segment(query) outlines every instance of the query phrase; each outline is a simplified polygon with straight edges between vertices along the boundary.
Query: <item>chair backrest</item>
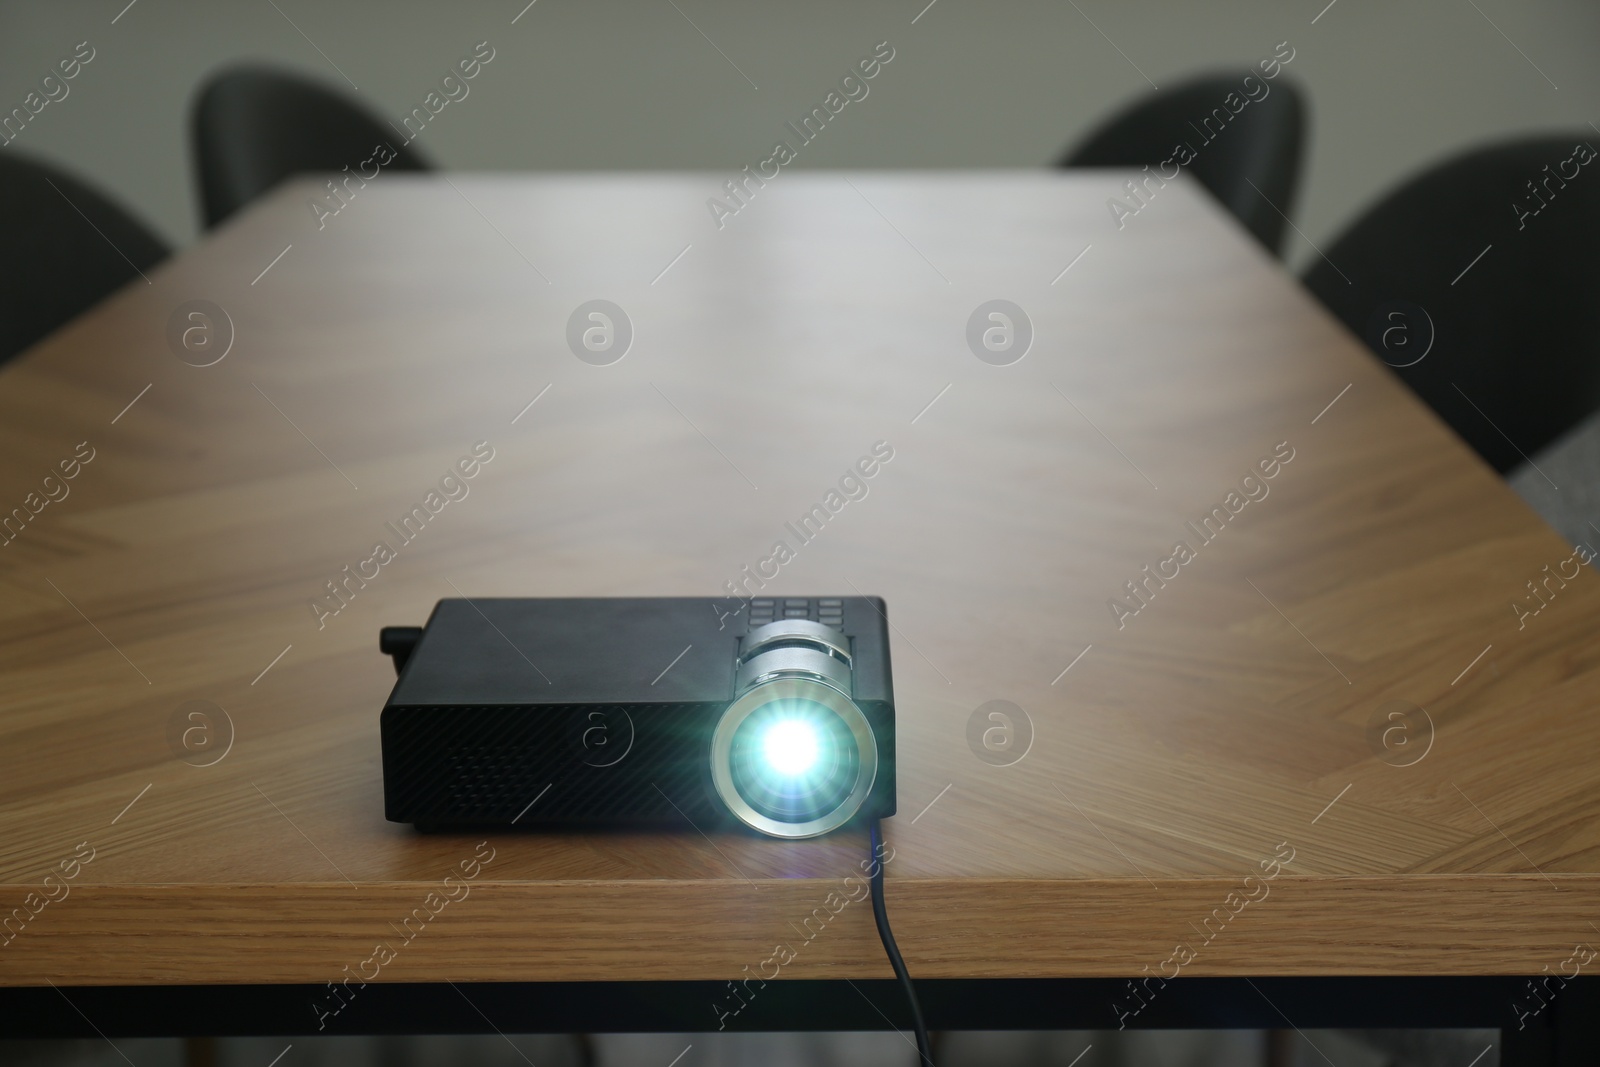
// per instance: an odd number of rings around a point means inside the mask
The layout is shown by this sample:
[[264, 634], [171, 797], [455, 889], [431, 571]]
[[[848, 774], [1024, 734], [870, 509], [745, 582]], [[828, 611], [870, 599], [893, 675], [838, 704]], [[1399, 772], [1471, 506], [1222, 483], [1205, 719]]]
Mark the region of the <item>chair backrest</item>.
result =
[[192, 133], [205, 225], [210, 229], [289, 176], [310, 172], [357, 170], [380, 143], [389, 147], [395, 157], [382, 165], [387, 170], [417, 171], [431, 169], [423, 154], [405, 143], [407, 134], [373, 117], [341, 95], [295, 75], [258, 67], [235, 67], [210, 78], [200, 92], [192, 112]]
[[1305, 284], [1490, 464], [1504, 473], [1600, 406], [1600, 167], [1591, 130], [1525, 139], [1475, 150], [1444, 162], [1407, 181], [1363, 214], [1306, 273]]
[[13, 149], [0, 153], [0, 203], [7, 205], [7, 218], [0, 230], [0, 363], [12, 357], [170, 255], [167, 246], [139, 221], [96, 190], [50, 166], [23, 158]]
[[1064, 167], [1157, 167], [1169, 160], [1185, 167], [1269, 250], [1280, 253], [1287, 215], [1292, 212], [1299, 178], [1307, 120], [1302, 94], [1284, 78], [1269, 79], [1253, 71], [1204, 76], [1145, 96], [1111, 118], [1058, 162]]

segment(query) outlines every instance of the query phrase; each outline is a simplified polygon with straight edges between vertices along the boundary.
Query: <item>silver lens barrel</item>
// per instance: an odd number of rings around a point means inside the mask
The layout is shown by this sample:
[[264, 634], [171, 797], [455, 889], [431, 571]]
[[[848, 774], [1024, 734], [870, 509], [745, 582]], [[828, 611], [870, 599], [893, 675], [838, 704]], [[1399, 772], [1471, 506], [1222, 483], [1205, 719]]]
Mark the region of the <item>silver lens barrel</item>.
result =
[[783, 619], [753, 629], [741, 645], [735, 683], [736, 696], [742, 694], [762, 683], [785, 677], [808, 678], [833, 686], [846, 696], [850, 693], [851, 656], [847, 639], [833, 628], [805, 619]]
[[847, 668], [853, 663], [847, 637], [831, 627], [806, 619], [784, 619], [753, 628], [743, 642], [740, 654], [741, 664], [764, 651], [776, 647], [809, 647], [839, 661]]
[[847, 695], [850, 691], [850, 668], [830, 656], [811, 648], [785, 646], [768, 649], [743, 662], [739, 667], [736, 676], [736, 691], [741, 694], [765, 682], [784, 677], [802, 677], [815, 679], [830, 685]]
[[[847, 638], [834, 628], [804, 619], [784, 619], [752, 629], [741, 644], [736, 671], [735, 697], [713, 732], [711, 761], [714, 788], [730, 811], [745, 824], [773, 836], [796, 838], [819, 836], [843, 825], [859, 811], [875, 782], [878, 762], [877, 744], [869, 721], [851, 697], [851, 652]], [[828, 794], [809, 794], [806, 787], [790, 795], [797, 805], [786, 813], [765, 810], [755, 794], [746, 795], [749, 783], [735, 764], [735, 752], [748, 753], [748, 742], [739, 740], [771, 713], [790, 714], [788, 708], [832, 724], [844, 762], [839, 764], [844, 776], [832, 783]], [[817, 804], [812, 810], [805, 810], [808, 796]], [[741, 767], [748, 767], [747, 756], [741, 756]]]

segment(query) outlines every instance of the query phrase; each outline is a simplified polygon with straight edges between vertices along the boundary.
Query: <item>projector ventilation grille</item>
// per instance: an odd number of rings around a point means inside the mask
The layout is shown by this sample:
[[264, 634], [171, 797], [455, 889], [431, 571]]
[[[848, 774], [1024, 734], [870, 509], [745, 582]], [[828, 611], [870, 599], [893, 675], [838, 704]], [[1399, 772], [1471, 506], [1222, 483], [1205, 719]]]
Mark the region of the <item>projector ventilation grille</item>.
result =
[[709, 777], [709, 736], [723, 704], [634, 705], [589, 705], [454, 707], [389, 707], [381, 721], [389, 819], [426, 825], [485, 824], [548, 825], [552, 823], [625, 822], [655, 823], [720, 822], [724, 809], [714, 798]]

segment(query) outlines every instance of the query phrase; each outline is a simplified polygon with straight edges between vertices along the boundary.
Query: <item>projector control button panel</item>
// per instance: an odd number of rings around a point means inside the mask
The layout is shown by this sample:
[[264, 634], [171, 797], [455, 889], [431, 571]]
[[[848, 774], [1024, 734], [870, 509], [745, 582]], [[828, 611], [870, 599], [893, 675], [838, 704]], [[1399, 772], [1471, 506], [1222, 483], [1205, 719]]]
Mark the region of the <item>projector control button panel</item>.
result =
[[769, 623], [779, 618], [806, 619], [843, 631], [842, 598], [753, 598], [750, 602], [749, 626], [753, 628]]

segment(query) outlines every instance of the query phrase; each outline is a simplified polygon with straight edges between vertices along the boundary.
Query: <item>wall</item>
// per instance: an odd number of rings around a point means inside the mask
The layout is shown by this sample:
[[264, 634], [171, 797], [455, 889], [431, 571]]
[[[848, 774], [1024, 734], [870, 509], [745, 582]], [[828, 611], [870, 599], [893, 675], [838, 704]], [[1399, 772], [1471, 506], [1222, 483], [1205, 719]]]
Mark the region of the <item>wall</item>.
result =
[[[497, 50], [467, 98], [441, 112], [417, 141], [444, 165], [457, 169], [737, 168], [767, 155], [785, 120], [808, 111], [856, 59], [887, 38], [897, 57], [872, 84], [870, 97], [805, 150], [805, 168], [1041, 166], [1118, 103], [1186, 73], [1251, 62], [1287, 39], [1297, 54], [1288, 71], [1311, 93], [1314, 125], [1306, 185], [1293, 215], [1307, 238], [1322, 245], [1371, 198], [1416, 167], [1459, 147], [1521, 130], [1583, 129], [1600, 114], [1600, 64], [1594, 63], [1600, 8], [1571, 0], [1515, 5], [1506, 0], [1346, 0], [1213, 2], [982, 0], [899, 0], [892, 4], [710, 0], [551, 0], [426, 4], [419, 2], [317, 4], [302, 0], [199, 3], [164, 0], [97, 0], [91, 3], [0, 4], [0, 110], [9, 111], [78, 41], [89, 40], [97, 53], [62, 101], [48, 106], [10, 147], [61, 163], [111, 188], [175, 243], [196, 239], [197, 221], [185, 117], [193, 88], [207, 72], [242, 59], [267, 59], [348, 89], [385, 118], [399, 120], [480, 40]], [[1314, 255], [1303, 239], [1292, 237], [1291, 262]]]

